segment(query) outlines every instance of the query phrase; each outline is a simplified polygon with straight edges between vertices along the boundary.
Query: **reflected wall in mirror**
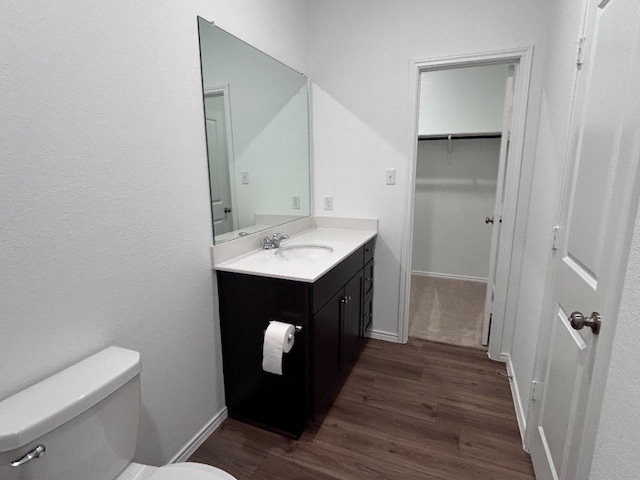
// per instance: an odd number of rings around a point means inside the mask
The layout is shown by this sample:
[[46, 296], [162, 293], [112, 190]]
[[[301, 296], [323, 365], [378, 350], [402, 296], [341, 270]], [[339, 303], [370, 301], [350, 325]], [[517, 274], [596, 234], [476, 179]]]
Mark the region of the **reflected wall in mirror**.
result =
[[215, 245], [310, 215], [308, 81], [306, 77], [230, 34], [199, 17], [200, 51], [212, 214]]

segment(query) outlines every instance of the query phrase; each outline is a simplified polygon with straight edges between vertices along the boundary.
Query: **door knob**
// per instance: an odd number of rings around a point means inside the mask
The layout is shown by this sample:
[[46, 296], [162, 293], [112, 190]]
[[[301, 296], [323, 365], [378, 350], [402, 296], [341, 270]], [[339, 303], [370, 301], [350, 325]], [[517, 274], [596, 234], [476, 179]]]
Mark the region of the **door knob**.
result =
[[575, 310], [570, 316], [570, 323], [572, 327], [576, 330], [581, 330], [585, 326], [586, 326], [592, 329], [593, 334], [597, 335], [599, 333], [601, 325], [601, 315], [597, 312], [593, 312], [589, 318], [585, 318], [583, 314]]
[[224, 208], [224, 213], [227, 214], [225, 213], [229, 213], [231, 212], [231, 208], [227, 207]]
[[494, 217], [486, 217], [485, 219], [485, 223], [487, 224], [491, 223], [492, 225], [494, 222]]

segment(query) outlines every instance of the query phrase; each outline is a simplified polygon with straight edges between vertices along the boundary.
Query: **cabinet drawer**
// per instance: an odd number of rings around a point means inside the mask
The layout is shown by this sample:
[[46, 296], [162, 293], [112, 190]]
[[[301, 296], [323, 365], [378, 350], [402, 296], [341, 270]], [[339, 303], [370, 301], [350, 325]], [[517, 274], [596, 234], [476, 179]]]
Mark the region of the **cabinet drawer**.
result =
[[364, 336], [368, 336], [371, 332], [372, 328], [372, 324], [373, 316], [372, 318], [373, 306], [373, 295], [369, 295], [365, 297], [363, 306], [364, 328]]
[[363, 268], [364, 246], [354, 252], [348, 257], [324, 275], [313, 284], [313, 312], [315, 313], [327, 303], [336, 292], [340, 289], [359, 271]]
[[370, 261], [364, 268], [364, 294], [369, 295], [373, 291], [374, 269], [374, 262]]
[[376, 237], [374, 237], [365, 244], [364, 249], [364, 264], [368, 263], [368, 262], [374, 258], [375, 247]]

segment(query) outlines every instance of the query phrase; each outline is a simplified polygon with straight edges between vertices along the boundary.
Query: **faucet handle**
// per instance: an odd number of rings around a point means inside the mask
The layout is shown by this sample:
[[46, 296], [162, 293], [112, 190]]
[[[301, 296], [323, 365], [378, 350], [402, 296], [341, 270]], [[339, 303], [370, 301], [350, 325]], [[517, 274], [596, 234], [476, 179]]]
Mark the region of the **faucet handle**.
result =
[[275, 239], [271, 237], [266, 236], [261, 239], [261, 241], [263, 249], [269, 249], [273, 248], [273, 246]]
[[281, 241], [285, 239], [289, 238], [289, 236], [285, 234], [279, 233], [274, 233], [272, 239], [272, 248], [279, 248], [280, 244]]
[[280, 233], [274, 233], [271, 237], [267, 236], [261, 239], [262, 243], [263, 249], [274, 249], [279, 247], [282, 240], [289, 238], [289, 235], [284, 234]]

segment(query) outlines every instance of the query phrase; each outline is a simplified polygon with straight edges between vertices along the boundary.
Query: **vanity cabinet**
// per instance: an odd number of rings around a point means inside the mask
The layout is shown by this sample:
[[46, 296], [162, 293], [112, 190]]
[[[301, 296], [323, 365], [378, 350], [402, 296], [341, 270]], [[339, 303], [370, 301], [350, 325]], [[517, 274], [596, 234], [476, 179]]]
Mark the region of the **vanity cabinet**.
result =
[[[367, 278], [373, 278], [373, 252], [374, 238], [348, 256], [313, 283], [222, 271], [217, 271], [224, 377], [226, 401], [230, 417], [296, 438], [301, 435], [310, 419], [317, 417], [330, 406], [344, 379], [357, 359], [363, 345], [371, 308], [373, 285]], [[264, 333], [271, 319], [299, 326], [292, 349], [283, 356], [283, 375], [268, 373], [262, 370], [262, 350]]]
[[312, 415], [324, 400], [340, 373], [340, 360], [341, 318], [342, 300], [344, 296], [342, 289], [334, 295], [313, 317], [313, 330], [311, 346], [311, 350], [313, 356], [311, 377], [312, 381], [311, 385], [313, 405]]
[[312, 417], [318, 417], [325, 406], [330, 406], [334, 394], [338, 393], [341, 382], [357, 359], [364, 336], [364, 323], [362, 299], [363, 289], [363, 272], [361, 267], [313, 316], [312, 327], [311, 362], [313, 370], [311, 387], [313, 394]]

